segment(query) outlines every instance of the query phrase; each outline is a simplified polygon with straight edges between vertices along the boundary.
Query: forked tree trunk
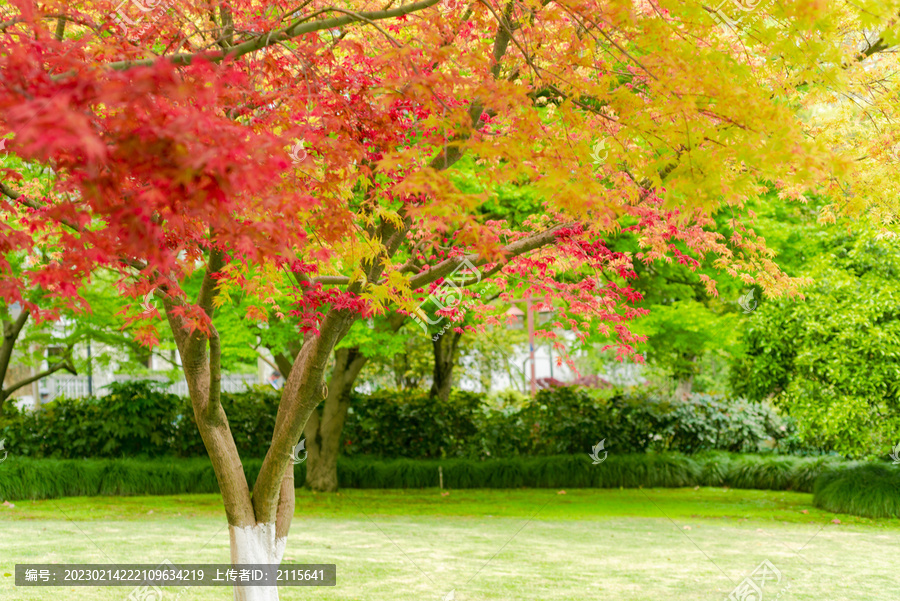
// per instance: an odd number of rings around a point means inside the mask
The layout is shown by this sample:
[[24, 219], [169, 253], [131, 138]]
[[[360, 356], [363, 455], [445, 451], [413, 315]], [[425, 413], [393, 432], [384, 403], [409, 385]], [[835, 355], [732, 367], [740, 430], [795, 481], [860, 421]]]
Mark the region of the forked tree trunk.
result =
[[434, 360], [433, 380], [430, 394], [432, 398], [445, 402], [449, 399], [452, 387], [452, 379], [456, 358], [457, 351], [462, 334], [455, 332], [450, 332], [445, 335], [433, 340]]
[[[166, 312], [182, 361], [182, 368], [186, 379], [199, 432], [209, 455], [221, 492], [230, 534], [231, 563], [278, 565], [282, 558], [294, 509], [294, 493], [293, 464], [290, 460], [291, 449], [300, 437], [306, 418], [316, 405], [321, 384], [322, 368], [331, 352], [338, 332], [346, 327], [344, 315], [337, 315], [326, 321], [322, 329], [327, 334], [305, 345], [295, 362], [297, 369], [285, 385], [271, 445], [251, 493], [221, 400], [221, 349], [218, 334], [213, 326], [209, 326], [209, 335], [189, 327], [171, 297], [164, 297]], [[217, 274], [224, 264], [222, 251], [213, 249], [196, 304], [212, 318]], [[278, 599], [277, 586], [233, 586], [234, 600], [239, 601], [274, 601]]]
[[307, 443], [306, 485], [313, 490], [321, 492], [334, 492], [338, 489], [337, 460], [340, 454], [340, 439], [350, 402], [350, 397], [356, 378], [368, 359], [355, 348], [351, 349], [343, 348], [335, 351], [335, 364], [328, 386], [328, 393], [320, 414], [318, 409], [311, 414], [304, 431]]
[[[282, 557], [294, 509], [294, 491], [292, 451], [312, 418], [320, 422], [308, 439], [308, 446], [332, 444], [338, 439], [350, 401], [346, 381], [352, 382], [365, 362], [346, 351], [343, 361], [345, 375], [330, 388], [320, 420], [316, 409], [322, 398], [322, 386], [329, 359], [338, 343], [359, 315], [345, 308], [330, 308], [319, 322], [317, 335], [306, 337], [294, 358], [282, 390], [271, 443], [259, 471], [251, 493], [221, 401], [221, 346], [218, 333], [211, 322], [200, 328], [191, 326], [186, 317], [185, 304], [178, 296], [170, 296], [164, 286], [155, 290], [162, 299], [182, 362], [198, 429], [209, 454], [221, 493], [230, 532], [232, 561], [278, 564]], [[383, 255], [370, 262], [364, 278], [350, 282], [345, 291], [357, 295], [363, 293], [363, 282], [378, 282], [383, 275], [386, 259], [392, 258], [406, 238], [411, 219], [405, 216], [400, 224], [384, 219], [374, 235], [384, 241]], [[220, 246], [211, 244], [206, 272], [195, 304], [212, 321], [219, 272], [226, 265], [226, 255]], [[558, 230], [573, 224], [564, 223], [506, 246], [508, 257], [515, 257], [556, 241]], [[421, 288], [453, 272], [463, 263], [461, 258], [449, 258], [409, 278], [410, 289]], [[237, 587], [233, 588], [235, 601], [274, 601], [278, 599], [277, 587]], [[454, 144], [432, 161], [432, 168], [449, 168], [463, 156], [459, 146]], [[509, 36], [495, 41], [494, 56], [498, 62], [509, 44]], [[474, 103], [469, 112], [473, 127], [480, 122], [481, 103]], [[299, 285], [313, 283], [304, 275], [295, 273]], [[395, 332], [406, 316], [397, 314]], [[478, 255], [464, 258], [479, 261]]]
[[[209, 455], [221, 493], [230, 533], [232, 560], [239, 562], [259, 562], [277, 565], [281, 560], [294, 510], [294, 489], [292, 451], [304, 432], [312, 432], [307, 441], [312, 452], [336, 448], [349, 404], [349, 390], [365, 361], [364, 357], [347, 349], [338, 351], [331, 389], [325, 395], [325, 405], [320, 419], [317, 410], [323, 395], [323, 381], [330, 356], [357, 316], [348, 309], [331, 309], [320, 322], [318, 335], [305, 338], [294, 359], [282, 390], [271, 443], [262, 464], [251, 493], [221, 400], [221, 346], [218, 333], [210, 322], [205, 329], [191, 327], [185, 316], [182, 300], [158, 289], [163, 299], [166, 313], [180, 355], [198, 429]], [[196, 305], [212, 320], [218, 275], [225, 263], [223, 250], [212, 248]], [[555, 240], [557, 230], [569, 224], [562, 224], [537, 236], [514, 242], [509, 248], [511, 256], [516, 256]], [[236, 601], [273, 601], [278, 599], [277, 587], [236, 587], [233, 592]], [[421, 287], [449, 274], [460, 263], [449, 260], [411, 278], [411, 288]], [[405, 231], [386, 222], [380, 227], [388, 258], [396, 252]], [[314, 486], [337, 488], [336, 468], [331, 478], [322, 478], [322, 466], [311, 470]], [[369, 271], [366, 281], [378, 281], [384, 266], [379, 260]], [[357, 281], [346, 290], [359, 295], [362, 285]], [[399, 328], [406, 316], [397, 314], [394, 331]], [[329, 453], [327, 466], [333, 461], [335, 468], [337, 453]], [[313, 419], [316, 427], [309, 429], [305, 426]]]

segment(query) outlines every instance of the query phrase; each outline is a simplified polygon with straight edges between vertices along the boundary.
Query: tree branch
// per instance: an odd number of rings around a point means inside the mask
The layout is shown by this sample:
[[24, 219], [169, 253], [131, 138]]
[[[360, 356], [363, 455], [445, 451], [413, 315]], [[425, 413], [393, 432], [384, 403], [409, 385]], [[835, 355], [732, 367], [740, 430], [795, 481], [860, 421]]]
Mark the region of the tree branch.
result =
[[322, 276], [311, 279], [312, 283], [317, 283], [325, 285], [345, 285], [350, 283], [349, 277], [343, 276]]
[[209, 338], [209, 347], [210, 351], [209, 364], [209, 372], [210, 376], [209, 389], [209, 405], [208, 410], [215, 410], [221, 406], [221, 347], [218, 332], [212, 329], [212, 334]]
[[289, 462], [292, 448], [300, 438], [307, 420], [323, 398], [322, 391], [323, 377], [334, 346], [349, 326], [352, 316], [348, 310], [330, 310], [321, 323], [318, 336], [308, 336], [294, 361], [290, 373], [286, 379], [278, 409], [272, 442], [264, 460], [254, 487], [252, 497], [256, 518], [259, 523], [270, 523], [276, 519], [278, 495], [285, 469]]
[[[212, 322], [214, 311], [214, 306], [213, 302], [216, 294], [217, 280], [216, 276], [225, 264], [224, 256], [221, 250], [213, 248], [210, 253], [210, 257], [207, 263], [207, 269], [203, 279], [196, 303], [204, 312], [209, 320], [210, 331], [217, 337]], [[205, 336], [200, 330], [196, 330], [185, 337], [182, 359], [184, 365], [193, 364], [198, 361], [204, 361], [204, 348], [207, 337], [211, 344], [213, 336]]]
[[[465, 256], [449, 258], [439, 263], [430, 269], [410, 278], [408, 286], [412, 289], [417, 289], [435, 281], [440, 278], [450, 274], [467, 260], [477, 267], [489, 262], [485, 259], [480, 258], [478, 254], [473, 253]], [[565, 228], [574, 226], [574, 222], [559, 224], [547, 230], [512, 243], [504, 248], [507, 255], [506, 264], [511, 259], [551, 243], [556, 239], [557, 232]]]
[[[8, 388], [3, 389], [0, 393], [0, 407], [2, 407], [2, 402], [6, 400], [9, 396], [17, 390], [32, 383], [52, 374], [61, 369], [66, 369], [77, 375], [70, 356], [63, 361], [58, 362], [39, 373], [19, 381], [15, 383]], [[71, 346], [69, 351], [71, 353]]]
[[[323, 30], [336, 29], [357, 22], [377, 21], [406, 15], [426, 9], [439, 3], [441, 0], [423, 0], [389, 10], [372, 11], [303, 23], [311, 17], [299, 18], [285, 28], [264, 33], [252, 39], [235, 45], [227, 50], [204, 53], [184, 53], [168, 56], [129, 61], [118, 61], [106, 65], [114, 70], [125, 70], [138, 66], [151, 66], [162, 57], [177, 65], [190, 65], [194, 59], [199, 58], [218, 63], [228, 59], [235, 59], [247, 54], [305, 34]], [[328, 8], [318, 12], [328, 12]]]
[[14, 322], [3, 321], [3, 343], [0, 347], [0, 389], [5, 379], [6, 375], [16, 341], [30, 314], [28, 310], [24, 310]]

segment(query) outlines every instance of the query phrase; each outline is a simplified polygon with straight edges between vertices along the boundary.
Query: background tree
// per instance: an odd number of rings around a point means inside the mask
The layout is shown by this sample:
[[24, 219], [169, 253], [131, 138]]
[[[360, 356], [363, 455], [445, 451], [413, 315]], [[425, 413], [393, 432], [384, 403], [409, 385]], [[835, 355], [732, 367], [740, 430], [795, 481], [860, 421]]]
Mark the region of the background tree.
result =
[[[8, 398], [15, 392], [63, 369], [75, 374], [76, 370], [72, 351], [79, 338], [77, 333], [53, 331], [52, 318], [58, 318], [67, 304], [53, 301], [40, 284], [26, 277], [30, 266], [39, 263], [47, 263], [51, 260], [45, 253], [39, 252], [28, 253], [5, 248], [0, 261], [3, 271], [21, 282], [23, 287], [19, 292], [19, 298], [27, 301], [0, 299], [0, 323], [3, 339], [0, 348], [0, 412]], [[18, 168], [23, 172], [23, 177], [29, 189], [40, 192], [48, 189], [50, 180], [48, 170], [24, 165], [17, 157], [3, 153], [0, 157], [0, 165]], [[47, 345], [65, 349], [55, 357], [44, 357]], [[16, 365], [29, 368], [29, 375], [14, 373]], [[33, 316], [34, 306], [43, 306], [43, 312], [36, 312], [37, 319]], [[0, 137], [0, 141], [5, 145], [6, 140]], [[41, 367], [46, 359], [47, 367]]]
[[738, 344], [738, 329], [739, 319], [734, 312], [718, 313], [708, 308], [705, 304], [691, 300], [679, 300], [671, 304], [653, 306], [647, 318], [641, 322], [636, 331], [647, 337], [647, 361], [663, 369], [666, 376], [676, 383], [675, 395], [686, 396], [692, 392], [695, 378], [700, 372], [704, 361], [707, 366], [716, 359], [724, 366], [732, 356]]
[[[0, 410], [13, 393], [61, 370], [77, 374], [72, 354], [73, 348], [78, 339], [76, 335], [63, 336], [55, 335], [50, 328], [37, 326], [25, 329], [31, 313], [28, 309], [24, 310], [17, 304], [0, 306], [0, 324], [2, 324], [3, 341], [0, 347]], [[46, 357], [47, 367], [42, 369], [41, 365], [45, 360], [45, 351], [48, 345], [65, 349], [59, 355]], [[27, 375], [12, 374], [10, 367], [15, 364], [31, 367], [31, 373]]]
[[734, 390], [753, 400], [771, 398], [795, 419], [800, 440], [812, 446], [833, 450], [848, 456], [884, 455], [893, 444], [900, 421], [900, 307], [900, 263], [895, 242], [880, 240], [871, 232], [853, 236], [836, 231], [829, 253], [816, 258], [807, 271], [816, 283], [807, 291], [805, 302], [771, 302], [760, 308], [749, 325], [746, 334], [747, 351], [734, 368], [733, 383]]

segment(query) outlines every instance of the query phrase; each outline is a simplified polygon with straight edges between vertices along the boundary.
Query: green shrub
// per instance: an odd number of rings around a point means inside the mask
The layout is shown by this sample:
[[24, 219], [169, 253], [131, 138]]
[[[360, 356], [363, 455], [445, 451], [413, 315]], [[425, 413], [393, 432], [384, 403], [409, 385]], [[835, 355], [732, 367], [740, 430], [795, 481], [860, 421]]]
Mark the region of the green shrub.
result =
[[354, 395], [347, 421], [342, 433], [343, 451], [347, 455], [369, 455], [385, 457], [439, 458], [451, 454], [476, 432], [475, 418], [483, 401], [482, 395], [454, 390], [447, 403], [436, 402], [425, 391], [380, 391], [370, 395]]
[[753, 457], [743, 457], [733, 462], [727, 479], [729, 485], [735, 488], [753, 488], [777, 490], [791, 490], [793, 469], [796, 465], [797, 459], [792, 457], [776, 456], [763, 458]]
[[791, 490], [799, 492], [812, 492], [814, 483], [817, 477], [832, 466], [838, 466], [844, 463], [837, 457], [822, 457], [808, 458], [785, 456], [761, 455], [741, 455], [718, 452], [706, 452], [694, 457], [700, 468], [700, 483], [705, 486], [729, 486], [734, 488], [780, 490]]
[[876, 518], [893, 517], [900, 517], [900, 469], [885, 463], [858, 463], [843, 466], [839, 469], [829, 469], [823, 472], [815, 482], [813, 502], [815, 506], [833, 512]]
[[709, 395], [695, 395], [684, 401], [660, 398], [647, 391], [620, 393], [598, 399], [586, 390], [573, 387], [558, 387], [539, 391], [535, 398], [525, 400], [520, 408], [490, 409], [478, 395], [455, 392], [448, 404], [436, 403], [421, 392], [382, 391], [374, 395], [354, 395], [344, 432], [342, 449], [346, 455], [367, 455], [388, 458], [436, 458], [440, 457], [487, 458], [587, 453], [600, 439], [606, 439], [606, 447], [619, 454], [653, 451], [674, 451], [690, 453], [713, 449], [737, 452], [762, 451], [769, 442], [789, 434], [781, 418], [766, 404], [727, 400]]
[[[435, 488], [439, 483], [438, 467], [442, 469], [445, 488], [608, 488], [714, 486], [726, 485], [738, 488], [809, 491], [814, 489], [814, 505], [828, 511], [878, 518], [900, 516], [900, 469], [884, 464], [857, 464], [826, 458], [738, 456], [716, 452], [690, 457], [678, 454], [610, 455], [601, 465], [593, 465], [588, 455], [523, 457], [482, 461], [466, 459], [422, 460], [382, 460], [363, 457], [341, 457], [338, 464], [339, 484], [346, 488]], [[139, 460], [129, 459], [62, 460], [10, 456], [0, 466], [0, 499], [14, 500], [86, 496], [170, 495], [219, 492], [217, 481], [208, 458]], [[244, 471], [252, 488], [262, 463], [258, 458], [243, 461]], [[305, 464], [295, 465], [295, 481], [304, 482]]]
[[848, 464], [841, 459], [833, 456], [826, 457], [800, 458], [794, 468], [792, 478], [792, 489], [801, 492], [813, 492], [815, 484], [819, 477], [828, 470], [836, 468], [840, 468]]
[[128, 381], [130, 382], [109, 384], [110, 391], [105, 397], [81, 399], [59, 398], [44, 405], [36, 412], [16, 412], [12, 417], [6, 417], [2, 425], [2, 435], [8, 439], [8, 448], [15, 448], [15, 454], [50, 458], [163, 456], [170, 453], [175, 431], [173, 425], [180, 398], [159, 390], [159, 383], [151, 381]]
[[[0, 438], [6, 438], [7, 446], [15, 455], [58, 459], [180, 456], [185, 457], [206, 457], [206, 451], [195, 422], [190, 400], [159, 390], [163, 384], [149, 379], [109, 384], [110, 392], [103, 397], [74, 399], [60, 398], [45, 404], [37, 411], [18, 411], [7, 402], [0, 417]], [[269, 447], [279, 397], [272, 388], [258, 387], [246, 392], [222, 394], [222, 401], [238, 450], [246, 457], [263, 457]]]
[[[689, 454], [716, 449], [734, 452], [758, 452], [770, 441], [786, 435], [786, 429], [776, 414], [765, 405], [698, 394], [684, 401], [658, 397], [647, 391], [607, 393], [601, 398], [584, 389], [561, 387], [544, 390], [515, 407], [498, 409], [488, 406], [484, 395], [454, 390], [448, 403], [436, 402], [421, 391], [382, 391], [372, 395], [354, 395], [342, 435], [343, 455], [423, 459], [454, 458], [484, 459], [585, 454], [603, 438], [612, 454], [674, 451]], [[206, 455], [189, 400], [160, 391], [158, 382], [131, 381], [112, 385], [109, 395], [95, 399], [58, 399], [31, 413], [5, 409], [0, 417], [0, 435], [18, 455], [55, 458], [202, 457]], [[263, 457], [269, 446], [280, 396], [269, 387], [257, 387], [247, 392], [221, 395], [238, 451], [245, 457]]]
[[852, 232], [822, 232], [821, 250], [797, 275], [811, 276], [814, 284], [805, 290], [803, 303], [786, 297], [761, 304], [743, 334], [744, 352], [736, 355], [730, 371], [732, 389], [752, 399], [768, 398], [796, 420], [796, 437], [790, 445], [818, 447], [854, 458], [879, 457], [895, 443], [895, 436], [900, 427], [900, 388], [897, 375], [900, 370], [900, 311], [900, 257], [895, 244], [884, 239], [875, 230], [863, 227]]
[[700, 485], [707, 486], [724, 486], [728, 485], [728, 480], [734, 461], [734, 459], [731, 454], [715, 451], [707, 451], [694, 456], [693, 459], [698, 463], [700, 471], [699, 480]]
[[782, 430], [783, 423], [775, 411], [763, 403], [751, 403], [743, 400], [727, 401], [717, 395], [695, 394], [687, 399], [670, 404], [671, 410], [665, 418], [664, 436], [667, 441], [666, 447], [689, 453], [712, 449], [734, 452], [758, 452], [765, 441], [783, 436], [786, 429]]
[[[259, 458], [264, 457], [270, 446], [280, 394], [269, 386], [255, 386], [244, 392], [222, 394], [222, 406], [228, 418], [229, 426], [237, 448], [242, 457]], [[180, 457], [205, 457], [207, 453], [195, 421], [192, 406], [189, 399], [183, 398], [180, 402], [177, 413], [174, 418], [174, 434], [170, 444], [170, 453]]]

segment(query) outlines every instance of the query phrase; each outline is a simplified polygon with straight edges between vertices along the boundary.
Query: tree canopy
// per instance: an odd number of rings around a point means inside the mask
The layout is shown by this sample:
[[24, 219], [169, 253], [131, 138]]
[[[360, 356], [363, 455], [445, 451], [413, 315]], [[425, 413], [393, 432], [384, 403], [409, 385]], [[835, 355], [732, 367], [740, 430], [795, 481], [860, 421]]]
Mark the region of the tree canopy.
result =
[[[152, 291], [161, 301], [183, 363], [199, 427], [219, 480], [234, 541], [260, 535], [271, 561], [289, 525], [294, 501], [290, 453], [324, 395], [323, 379], [335, 348], [356, 321], [379, 315], [410, 315], [424, 302], [439, 302], [438, 314], [471, 328], [500, 323], [504, 308], [483, 298], [532, 298], [555, 309], [555, 327], [571, 330], [579, 341], [602, 334], [621, 355], [633, 354], [639, 341], [627, 325], [646, 311], [634, 305], [642, 296], [630, 286], [636, 263], [676, 262], [697, 270], [707, 260], [716, 271], [771, 294], [797, 294], [799, 282], [782, 272], [752, 225], [751, 198], [774, 187], [782, 199], [803, 201], [808, 190], [860, 190], [867, 175], [814, 118], [827, 99], [860, 79], [861, 60], [887, 43], [858, 48], [861, 32], [875, 27], [885, 41], [893, 38], [897, 5], [800, 2], [774, 6], [744, 29], [723, 31], [703, 6], [680, 2], [431, 0], [385, 4], [355, 0], [339, 7], [325, 2], [194, 1], [156, 7], [101, 0], [82, 7], [59, 1], [15, 0], [0, 24], [0, 125], [9, 152], [53, 171], [50, 185], [35, 187], [16, 166], [2, 170], [0, 299], [27, 307], [39, 321], [55, 313], [22, 293], [34, 288], [71, 309], [86, 308], [82, 290], [99, 269], [114, 273], [122, 293], [138, 300]], [[238, 295], [248, 323], [296, 318], [299, 332], [269, 451], [251, 495], [220, 400], [222, 333], [213, 323], [215, 310]], [[498, 187], [531, 190], [540, 209], [496, 208]], [[156, 326], [141, 313], [132, 317], [142, 343], [156, 343]], [[637, 249], [625, 253], [611, 247], [610, 238], [623, 232], [635, 234]], [[698, 274], [707, 293], [718, 293], [714, 277]], [[12, 269], [10, 255], [30, 258], [23, 270]]]

